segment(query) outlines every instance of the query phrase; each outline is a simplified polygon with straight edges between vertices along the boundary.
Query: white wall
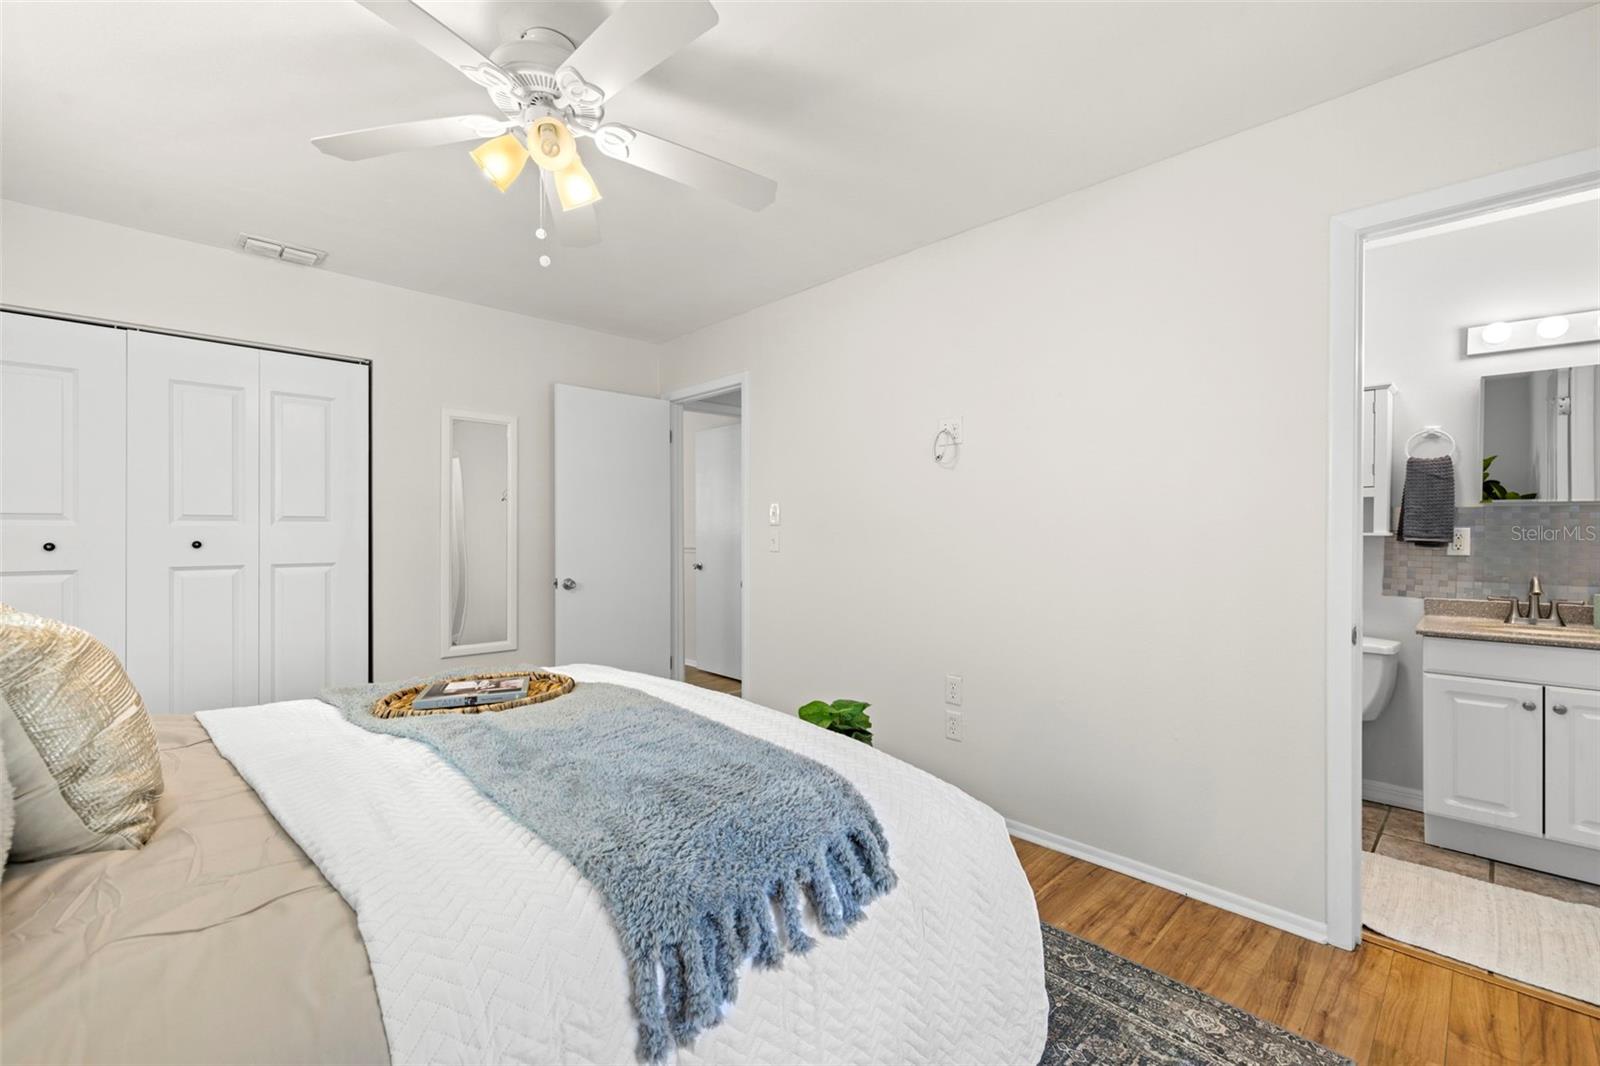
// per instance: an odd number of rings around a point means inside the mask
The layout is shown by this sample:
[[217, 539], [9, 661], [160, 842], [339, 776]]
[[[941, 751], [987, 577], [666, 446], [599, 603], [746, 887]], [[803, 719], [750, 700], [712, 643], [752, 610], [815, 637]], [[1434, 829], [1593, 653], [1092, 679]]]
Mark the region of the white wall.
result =
[[[747, 694], [777, 708], [844, 693], [872, 701], [878, 745], [964, 787], [1020, 822], [1212, 886], [1312, 929], [1324, 920], [1324, 657], [1329, 217], [1343, 211], [1592, 146], [1600, 139], [1598, 12], [1593, 8], [872, 267], [671, 343], [662, 379], [668, 389], [748, 369], [752, 448], [747, 536], [759, 533], [769, 501], [783, 503], [782, 552], [752, 552]], [[936, 469], [929, 454], [938, 418], [963, 416], [967, 438], [955, 470]], [[965, 676], [965, 743], [942, 739], [944, 674]]]
[[696, 663], [696, 572], [693, 568], [696, 558], [695, 457], [697, 432], [738, 422], [739, 417], [686, 410], [682, 414], [683, 445], [682, 450], [682, 561], [683, 653], [686, 664]]
[[374, 660], [378, 679], [441, 669], [439, 595], [440, 411], [447, 407], [519, 416], [519, 648], [516, 652], [446, 661], [451, 665], [549, 661], [553, 653], [551, 567], [551, 385], [562, 382], [654, 395], [658, 385], [656, 346], [322, 271], [298, 267], [6, 201], [0, 204], [0, 303], [372, 359]]
[[[1468, 358], [1463, 353], [1462, 330], [1468, 326], [1582, 310], [1600, 305], [1600, 203], [1591, 201], [1370, 249], [1364, 260], [1365, 380], [1395, 385], [1393, 480], [1396, 506], [1404, 479], [1404, 443], [1423, 425], [1440, 425], [1456, 439], [1457, 505], [1476, 507], [1481, 496], [1480, 379], [1487, 376], [1600, 362], [1600, 344], [1574, 345]], [[1417, 790], [1422, 788], [1422, 640], [1413, 632], [1422, 615], [1422, 599], [1382, 595], [1384, 538], [1368, 537], [1363, 540], [1363, 632], [1401, 642], [1400, 672], [1393, 698], [1379, 718], [1363, 725], [1363, 777], [1370, 781]], [[1526, 465], [1519, 481], [1504, 460], [1493, 468], [1510, 487], [1528, 491]]]

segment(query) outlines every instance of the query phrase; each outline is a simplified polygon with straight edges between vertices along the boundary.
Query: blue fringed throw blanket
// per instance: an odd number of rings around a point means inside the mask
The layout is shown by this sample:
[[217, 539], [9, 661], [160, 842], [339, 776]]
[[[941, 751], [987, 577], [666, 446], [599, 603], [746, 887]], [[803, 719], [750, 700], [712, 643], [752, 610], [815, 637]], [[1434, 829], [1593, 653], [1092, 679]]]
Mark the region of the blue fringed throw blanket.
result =
[[809, 899], [824, 933], [838, 937], [863, 916], [863, 907], [895, 885], [883, 831], [869, 804], [846, 779], [815, 761], [630, 688], [586, 682], [555, 700], [500, 712], [377, 718], [370, 713], [375, 700], [416, 681], [326, 690], [321, 696], [360, 728], [422, 742], [464, 775], [476, 789], [574, 864], [604, 897], [628, 958], [641, 1057], [654, 1062], [719, 1021], [721, 1004], [736, 999], [738, 970], [746, 958], [759, 967], [777, 966], [786, 950], [803, 954], [814, 944], [802, 925], [802, 903]]

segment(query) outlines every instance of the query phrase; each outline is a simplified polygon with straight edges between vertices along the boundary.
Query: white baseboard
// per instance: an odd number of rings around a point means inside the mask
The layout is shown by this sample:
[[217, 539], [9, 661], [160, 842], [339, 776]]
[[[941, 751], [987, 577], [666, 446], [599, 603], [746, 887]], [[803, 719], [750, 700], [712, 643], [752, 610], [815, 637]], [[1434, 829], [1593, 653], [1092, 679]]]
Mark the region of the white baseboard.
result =
[[1366, 801], [1394, 806], [1420, 812], [1424, 810], [1422, 790], [1371, 780], [1362, 780], [1362, 797]]
[[699, 669], [697, 660], [685, 658], [684, 663], [685, 667], [691, 667]]
[[1008, 828], [1014, 836], [1158, 886], [1318, 943], [1328, 943], [1326, 924], [1232, 892], [1119, 855], [1008, 819]]

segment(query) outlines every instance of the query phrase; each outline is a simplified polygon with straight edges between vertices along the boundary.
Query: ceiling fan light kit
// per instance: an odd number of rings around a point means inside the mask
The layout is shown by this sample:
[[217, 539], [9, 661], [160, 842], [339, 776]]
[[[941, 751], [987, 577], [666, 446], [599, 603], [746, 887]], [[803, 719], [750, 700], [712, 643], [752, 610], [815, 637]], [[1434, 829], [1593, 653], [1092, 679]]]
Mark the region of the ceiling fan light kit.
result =
[[410, 0], [357, 0], [361, 5], [445, 61], [487, 92], [499, 115], [467, 115], [423, 120], [314, 138], [313, 142], [322, 152], [345, 160], [361, 160], [397, 152], [484, 139], [469, 154], [482, 172], [502, 193], [519, 177], [531, 157], [540, 173], [543, 194], [559, 203], [561, 220], [550, 219], [555, 236], [568, 246], [593, 243], [598, 237], [592, 207], [602, 197], [597, 184], [584, 164], [578, 142], [587, 138], [607, 157], [711, 193], [751, 210], [761, 210], [775, 199], [776, 185], [770, 179], [659, 137], [605, 120], [605, 105], [613, 95], [715, 26], [718, 14], [707, 0], [630, 0], [608, 17], [580, 46], [553, 28], [535, 27], [486, 56]]
[[524, 169], [529, 157], [527, 149], [515, 134], [507, 133], [484, 142], [470, 152], [471, 157], [487, 179], [503, 193], [508, 189]]

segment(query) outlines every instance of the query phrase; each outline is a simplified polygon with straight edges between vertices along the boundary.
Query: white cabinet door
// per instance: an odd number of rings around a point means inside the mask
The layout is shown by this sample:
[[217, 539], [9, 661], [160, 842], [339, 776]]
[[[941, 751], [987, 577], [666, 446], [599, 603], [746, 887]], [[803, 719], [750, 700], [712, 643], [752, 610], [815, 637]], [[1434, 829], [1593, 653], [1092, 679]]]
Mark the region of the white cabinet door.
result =
[[313, 697], [328, 685], [362, 683], [368, 673], [368, 370], [367, 366], [273, 352], [260, 352], [261, 447], [260, 701]]
[[1533, 835], [1542, 835], [1543, 777], [1543, 693], [1542, 686], [1427, 673], [1424, 680], [1424, 802], [1427, 813]]
[[665, 400], [559, 384], [554, 387], [555, 592], [555, 651], [557, 663], [600, 663], [661, 677], [671, 674], [671, 503], [669, 405]]
[[695, 527], [696, 561], [695, 589], [696, 663], [700, 669], [731, 678], [742, 678], [741, 570], [742, 566], [742, 531], [741, 425], [736, 423], [696, 432], [695, 452]]
[[90, 631], [120, 657], [125, 657], [125, 332], [115, 329], [6, 312], [0, 318], [0, 542], [0, 601], [22, 610], [66, 621]]
[[128, 529], [128, 665], [131, 676], [154, 714], [258, 703], [259, 634], [259, 351], [222, 344], [136, 332], [129, 334]]
[[1545, 836], [1555, 840], [1600, 849], [1600, 691], [1550, 686], [1546, 688], [1545, 750]]

